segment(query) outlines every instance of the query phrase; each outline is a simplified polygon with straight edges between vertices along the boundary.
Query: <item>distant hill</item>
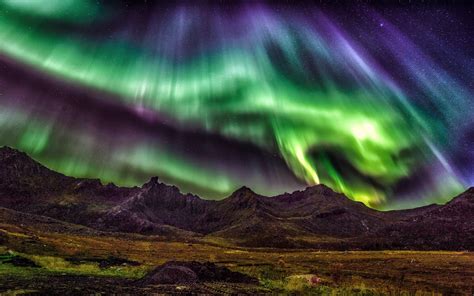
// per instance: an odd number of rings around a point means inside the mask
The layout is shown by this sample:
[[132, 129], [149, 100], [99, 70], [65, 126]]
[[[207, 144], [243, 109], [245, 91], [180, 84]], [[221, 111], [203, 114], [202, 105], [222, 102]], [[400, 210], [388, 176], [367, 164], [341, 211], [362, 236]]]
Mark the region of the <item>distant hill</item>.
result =
[[68, 177], [50, 170], [33, 160], [24, 153], [4, 146], [0, 151], [0, 206], [25, 213], [44, 216], [105, 231], [163, 235], [171, 237], [204, 237], [224, 239], [231, 244], [249, 247], [307, 248], [336, 249], [425, 249], [474, 250], [474, 188], [469, 189], [445, 205], [436, 205], [408, 210], [382, 212], [371, 209], [359, 202], [355, 202], [323, 185], [317, 185], [303, 190], [272, 197], [262, 196], [245, 187], [238, 189], [227, 198], [220, 201], [204, 200], [195, 195], [181, 193], [177, 187], [164, 184], [155, 177], [141, 187], [125, 188], [109, 184], [103, 186], [99, 180]]

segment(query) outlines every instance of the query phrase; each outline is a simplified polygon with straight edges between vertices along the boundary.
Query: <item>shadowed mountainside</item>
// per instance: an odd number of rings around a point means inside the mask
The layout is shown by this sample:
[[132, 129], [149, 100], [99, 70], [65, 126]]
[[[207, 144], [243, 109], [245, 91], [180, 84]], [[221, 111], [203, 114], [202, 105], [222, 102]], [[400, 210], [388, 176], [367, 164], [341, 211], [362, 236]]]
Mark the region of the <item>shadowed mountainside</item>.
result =
[[429, 249], [474, 250], [474, 188], [470, 189], [445, 205], [436, 205], [408, 210], [382, 212], [371, 209], [361, 203], [355, 202], [323, 185], [312, 186], [304, 190], [272, 197], [260, 196], [244, 186], [222, 201], [204, 200], [192, 194], [182, 194], [177, 187], [164, 184], [155, 177], [141, 187], [125, 188], [111, 184], [102, 185], [99, 180], [72, 178], [52, 171], [33, 160], [24, 153], [4, 146], [0, 151], [0, 206], [31, 214], [44, 216], [105, 231], [163, 235], [175, 238], [188, 235], [224, 239], [230, 243], [251, 247], [311, 248], [334, 249]]

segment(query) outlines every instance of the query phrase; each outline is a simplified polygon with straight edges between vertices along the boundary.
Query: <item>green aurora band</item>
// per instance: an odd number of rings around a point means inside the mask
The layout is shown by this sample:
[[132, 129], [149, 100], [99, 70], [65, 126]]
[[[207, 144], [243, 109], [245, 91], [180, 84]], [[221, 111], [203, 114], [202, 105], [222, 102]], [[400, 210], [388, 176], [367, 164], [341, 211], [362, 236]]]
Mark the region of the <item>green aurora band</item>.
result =
[[[246, 12], [247, 29], [244, 37], [225, 32], [217, 36], [225, 36], [211, 49], [205, 48], [190, 57], [182, 58], [186, 50], [176, 47], [174, 57], [168, 50], [187, 37], [188, 26], [200, 26], [185, 8], [167, 16], [169, 28], [149, 28], [164, 40], [159, 46], [161, 55], [126, 38], [127, 34], [117, 34], [108, 39], [86, 38], [77, 33], [51, 29], [49, 22], [60, 20], [84, 27], [100, 21], [98, 11], [104, 9], [88, 1], [70, 1], [49, 1], [48, 9], [39, 9], [34, 1], [4, 1], [0, 11], [0, 51], [1, 55], [55, 79], [111, 97], [122, 105], [145, 115], [149, 113], [169, 118], [176, 128], [197, 130], [254, 145], [267, 152], [281, 157], [295, 176], [306, 184], [311, 185], [322, 183], [372, 207], [381, 208], [407, 207], [434, 201], [442, 202], [465, 187], [441, 151], [447, 127], [426, 111], [411, 105], [407, 94], [337, 28], [328, 25], [317, 30], [303, 22], [289, 21], [262, 8], [253, 14]], [[65, 135], [60, 119], [35, 113], [33, 109], [9, 106], [0, 110], [0, 139], [33, 155], [53, 168], [68, 175], [94, 177], [124, 185], [135, 185], [141, 181], [126, 169], [140, 170], [176, 183], [189, 185], [188, 190], [197, 187], [208, 188], [210, 198], [223, 197], [242, 184], [242, 180], [231, 174], [206, 167], [185, 155], [174, 153], [172, 148], [145, 141], [130, 143], [105, 153], [96, 146], [99, 137], [77, 126], [68, 130], [74, 137]], [[437, 170], [437, 177], [444, 180], [443, 186], [429, 188], [430, 194], [408, 204], [389, 203], [393, 188], [400, 180], [410, 177], [417, 168], [428, 163]], [[308, 68], [301, 56], [302, 50], [314, 60], [321, 61], [317, 82], [298, 83], [285, 72], [270, 53], [269, 45], [279, 48], [282, 63], [299, 77], [307, 76]], [[274, 194], [284, 189], [258, 181], [253, 186], [257, 192]], [[53, 156], [48, 150], [61, 143], [66, 138], [69, 153]], [[350, 175], [334, 162], [334, 153], [340, 159], [344, 159], [357, 174]], [[0, 96], [0, 105], [15, 98]], [[452, 105], [446, 112], [457, 113]], [[226, 21], [215, 15], [216, 23]], [[458, 89], [456, 95], [467, 95]], [[345, 83], [336, 78], [341, 74]]]

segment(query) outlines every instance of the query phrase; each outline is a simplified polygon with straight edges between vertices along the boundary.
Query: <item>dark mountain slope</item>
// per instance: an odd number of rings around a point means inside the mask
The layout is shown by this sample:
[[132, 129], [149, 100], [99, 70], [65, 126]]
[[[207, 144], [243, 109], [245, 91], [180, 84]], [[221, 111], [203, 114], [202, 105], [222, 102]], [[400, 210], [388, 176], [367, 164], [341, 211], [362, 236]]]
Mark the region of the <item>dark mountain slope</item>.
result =
[[[29, 158], [26, 154], [7, 147], [2, 147], [0, 150], [0, 192], [3, 198], [1, 202], [13, 204], [33, 201], [39, 197], [49, 194], [63, 191], [66, 187], [73, 183], [74, 179], [52, 171]], [[18, 200], [17, 197], [23, 197]]]
[[83, 179], [68, 177], [48, 169], [32, 159], [24, 153], [7, 147], [0, 147], [0, 206], [29, 213], [46, 216], [65, 221], [89, 226], [93, 226], [93, 221], [100, 217], [103, 211], [127, 199], [138, 188], [121, 188], [111, 184], [103, 186], [99, 180], [91, 179]]
[[436, 206], [428, 207], [412, 210], [410, 215], [404, 215], [404, 211], [397, 211], [401, 218], [386, 226], [380, 229], [368, 238], [371, 241], [378, 241], [378, 248], [404, 248], [427, 249], [434, 250], [439, 249], [474, 250], [474, 188], [470, 188], [465, 192], [455, 198], [443, 206]]
[[387, 248], [436, 249], [474, 249], [474, 192], [472, 188], [443, 206], [437, 205], [402, 211], [380, 212], [369, 208], [361, 203], [355, 202], [323, 185], [312, 186], [304, 190], [272, 197], [262, 196], [243, 186], [226, 199], [219, 201], [204, 200], [192, 194], [182, 194], [177, 187], [164, 184], [155, 177], [141, 187], [123, 188], [111, 184], [103, 185], [97, 180], [72, 178], [53, 172], [22, 153], [10, 148], [0, 148], [0, 206], [27, 213], [45, 216], [106, 231], [127, 232], [147, 234], [170, 235], [173, 231], [222, 238], [239, 245], [255, 247], [313, 247], [337, 249], [354, 248], [374, 249]]

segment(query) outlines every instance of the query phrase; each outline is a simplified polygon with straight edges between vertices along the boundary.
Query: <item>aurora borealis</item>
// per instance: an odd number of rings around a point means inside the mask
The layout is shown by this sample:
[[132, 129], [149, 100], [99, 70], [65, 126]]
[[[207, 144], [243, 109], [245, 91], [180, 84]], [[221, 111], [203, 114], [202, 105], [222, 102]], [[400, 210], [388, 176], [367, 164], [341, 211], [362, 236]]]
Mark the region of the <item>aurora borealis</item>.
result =
[[472, 7], [426, 6], [421, 5], [384, 7], [358, 6], [348, 7], [304, 5], [294, 6], [284, 5], [272, 6], [255, 2], [239, 5], [208, 5], [113, 4], [83, 0], [50, 0], [40, 6], [36, 0], [2, 0], [0, 6], [0, 145], [9, 145], [24, 151], [51, 168], [72, 176], [98, 178], [121, 185], [138, 186], [154, 175], [187, 191], [214, 199], [224, 197], [243, 184], [262, 194], [273, 195], [323, 183], [353, 199], [379, 209], [404, 208], [445, 201], [474, 183], [474, 128]]

